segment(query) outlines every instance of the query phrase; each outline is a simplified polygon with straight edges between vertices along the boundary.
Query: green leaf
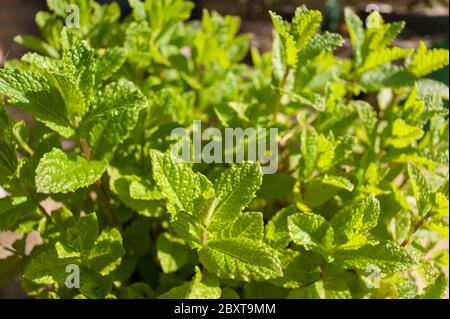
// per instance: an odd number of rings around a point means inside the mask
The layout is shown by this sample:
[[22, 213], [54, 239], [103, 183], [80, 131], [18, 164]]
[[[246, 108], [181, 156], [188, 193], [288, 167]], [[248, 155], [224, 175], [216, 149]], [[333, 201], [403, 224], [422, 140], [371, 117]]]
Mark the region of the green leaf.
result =
[[20, 107], [26, 112], [33, 116], [40, 121], [63, 136], [68, 138], [74, 133], [70, 123], [64, 101], [57, 89], [50, 85], [49, 81], [42, 75], [32, 72], [28, 72], [17, 69], [0, 69], [0, 95], [6, 95], [10, 104]]
[[380, 202], [372, 195], [371, 195], [358, 204], [347, 207], [338, 212], [331, 221], [331, 223], [335, 231], [336, 237], [336, 242], [342, 244], [347, 242], [360, 235], [365, 235], [378, 224], [378, 220], [380, 213]]
[[218, 275], [219, 277], [244, 281], [257, 280], [264, 280], [277, 277], [282, 276], [282, 271], [279, 258], [278, 257], [276, 251], [261, 242], [242, 238], [234, 239], [222, 239], [209, 242], [207, 246], [202, 247], [199, 251], [200, 262], [210, 271]]
[[27, 35], [19, 35], [15, 37], [14, 36], [14, 41], [19, 44], [25, 46], [32, 49], [41, 54], [43, 54], [54, 58], [58, 58], [59, 54], [57, 50], [50, 45], [44, 41], [36, 37]]
[[420, 79], [416, 82], [417, 88], [417, 96], [419, 99], [423, 99], [430, 96], [436, 96], [440, 98], [445, 100], [449, 100], [449, 87], [445, 84], [441, 82], [435, 80], [429, 79]]
[[87, 268], [81, 265], [80, 270], [80, 293], [88, 298], [93, 299], [105, 299], [111, 291], [113, 282], [112, 281], [113, 278], [109, 276], [103, 276], [97, 272]]
[[286, 52], [279, 34], [275, 33], [273, 34], [272, 53], [272, 71], [274, 79], [279, 83], [282, 83], [283, 78], [287, 71]]
[[439, 272], [438, 276], [426, 287], [423, 293], [420, 297], [422, 299], [442, 299], [446, 291], [448, 283], [448, 280], [446, 276], [443, 272]]
[[361, 74], [370, 70], [372, 70], [389, 62], [400, 60], [410, 56], [414, 51], [411, 49], [406, 49], [394, 47], [375, 51], [369, 54], [363, 64], [358, 70], [358, 73]]
[[93, 246], [98, 236], [99, 231], [98, 226], [98, 222], [97, 217], [95, 213], [91, 213], [80, 218], [73, 227], [68, 228], [66, 232], [66, 242], [76, 250], [82, 253], [87, 253]]
[[322, 216], [309, 213], [300, 213], [288, 217], [288, 227], [290, 236], [295, 243], [302, 246], [307, 250], [312, 250], [326, 256], [334, 241], [334, 232], [330, 225]]
[[269, 282], [254, 282], [254, 281], [245, 284], [243, 288], [242, 295], [243, 293], [243, 298], [248, 299], [283, 299], [287, 297], [288, 290], [282, 287], [277, 286]]
[[318, 136], [317, 132], [312, 128], [308, 128], [302, 132], [301, 137], [301, 163], [300, 163], [302, 171], [304, 177], [310, 176], [312, 173], [316, 165], [317, 150]]
[[219, 299], [222, 293], [220, 287], [219, 282], [217, 278], [209, 274], [203, 274], [197, 266], [195, 270], [195, 275], [192, 281], [184, 284], [180, 287], [176, 287], [158, 297], [161, 299]]
[[321, 264], [323, 263], [321, 256], [314, 253], [306, 252], [300, 252], [288, 249], [280, 250], [280, 259], [282, 263], [283, 273], [283, 277], [277, 278], [270, 281], [275, 284], [287, 288], [298, 288], [309, 284], [318, 280], [323, 276], [321, 268]]
[[[62, 59], [62, 63], [64, 74], [70, 77], [82, 93], [83, 97], [86, 102], [90, 99], [94, 85], [95, 77], [94, 73], [95, 69], [94, 51], [88, 47], [87, 41], [81, 41], [63, 53]], [[87, 105], [72, 105], [70, 101], [66, 100], [69, 114], [82, 115], [87, 112]], [[66, 88], [62, 88], [63, 91]]]
[[373, 246], [369, 245], [353, 250], [338, 250], [335, 254], [335, 263], [348, 268], [355, 268], [361, 270], [366, 270], [370, 265], [374, 265], [380, 268], [381, 271], [388, 273], [399, 272], [407, 270], [416, 264], [414, 258], [404, 249], [391, 242], [387, 242], [385, 243], [381, 243]]
[[81, 41], [75, 44], [67, 50], [63, 51], [63, 56], [61, 60], [50, 59], [34, 53], [29, 53], [22, 57], [22, 61], [26, 62], [32, 65], [34, 69], [44, 76], [53, 87], [57, 89], [64, 101], [69, 119], [72, 120], [76, 116], [81, 116], [88, 111], [88, 102], [91, 96], [94, 83], [94, 73], [95, 64], [92, 50], [88, 48], [86, 42]]
[[262, 173], [259, 164], [253, 163], [245, 162], [233, 166], [222, 173], [217, 179], [214, 184], [216, 199], [216, 203], [212, 216], [206, 216], [206, 224], [212, 232], [221, 230], [230, 226], [239, 214], [247, 205], [255, 195], [262, 183]]
[[300, 141], [301, 153], [302, 156], [300, 162], [300, 166], [302, 170], [302, 176], [309, 178], [313, 172], [315, 168], [319, 169], [321, 171], [326, 171], [333, 166], [335, 157], [335, 146], [322, 134], [317, 134], [314, 128], [307, 128], [302, 132]]
[[364, 39], [364, 32], [363, 23], [359, 17], [350, 9], [346, 7], [345, 12], [345, 20], [348, 28], [351, 41], [353, 50], [353, 53], [355, 57], [356, 65], [360, 65], [363, 59], [362, 54], [362, 47]]
[[294, 206], [290, 206], [281, 210], [274, 215], [267, 224], [265, 230], [265, 240], [273, 247], [277, 249], [284, 248], [288, 245], [291, 240], [289, 235], [288, 224], [288, 217], [299, 212]]
[[98, 159], [108, 158], [112, 156], [114, 152], [121, 143], [128, 138], [136, 125], [141, 110], [147, 107], [147, 99], [131, 81], [121, 80], [119, 82], [115, 82], [108, 85], [96, 96], [93, 102], [93, 109], [85, 115], [81, 124], [81, 132], [83, 136], [89, 135], [88, 141], [91, 148], [93, 158]]
[[297, 64], [297, 55], [298, 51], [294, 37], [290, 32], [290, 26], [288, 22], [283, 21], [282, 17], [278, 15], [271, 11], [269, 11], [276, 33], [274, 34], [273, 45], [272, 63], [273, 65], [273, 73], [276, 80], [281, 83], [284, 76], [289, 68], [295, 68]]
[[62, 285], [65, 281], [68, 274], [66, 271], [66, 266], [70, 264], [79, 264], [79, 260], [78, 257], [64, 258], [58, 258], [56, 250], [52, 247], [46, 247], [38, 252], [34, 252], [29, 262], [25, 267], [23, 277], [27, 280], [29, 280], [36, 284], [45, 285], [50, 285], [57, 284]]
[[[110, 188], [112, 192], [116, 194], [119, 199], [128, 207], [132, 209], [141, 215], [149, 217], [155, 217], [160, 216], [163, 210], [158, 200], [162, 198], [160, 192], [154, 185], [150, 186], [148, 182], [142, 178], [136, 175], [128, 175], [124, 174], [117, 169], [112, 167], [111, 166], [108, 170], [110, 178]], [[147, 186], [152, 188], [147, 189]]]
[[366, 131], [366, 133], [370, 143], [373, 144], [374, 142], [376, 131], [376, 127], [378, 119], [376, 112], [370, 104], [364, 101], [355, 101], [353, 105], [354, 105], [358, 113], [360, 119]]
[[347, 179], [341, 176], [331, 176], [327, 175], [322, 179], [322, 183], [328, 185], [334, 186], [338, 188], [346, 190], [350, 192], [352, 192], [354, 188], [354, 185]]
[[98, 58], [96, 62], [95, 75], [95, 85], [98, 87], [105, 81], [107, 80], [115, 73], [120, 69], [125, 61], [126, 57], [125, 51], [119, 47], [112, 47], [114, 48], [109, 48], [105, 51], [103, 55]]
[[158, 237], [156, 246], [157, 250], [157, 257], [164, 273], [169, 273], [174, 272], [186, 265], [189, 260], [190, 255], [189, 249], [185, 244], [183, 240], [175, 237], [167, 233], [161, 233]]
[[190, 213], [194, 213], [193, 208], [194, 200], [204, 193], [212, 191], [212, 186], [202, 175], [194, 173], [190, 167], [186, 163], [178, 161], [171, 154], [165, 154], [155, 151], [151, 151], [151, 155], [153, 172], [153, 176], [163, 196], [167, 201], [168, 211], [173, 214], [179, 211], [184, 211]]
[[238, 293], [233, 289], [228, 287], [224, 287], [222, 290], [222, 294], [220, 299], [240, 299], [240, 297]]
[[396, 119], [393, 124], [391, 136], [385, 141], [386, 145], [391, 145], [396, 148], [403, 148], [411, 145], [415, 141], [421, 138], [425, 134], [420, 128], [412, 126], [407, 124], [401, 119]]
[[130, 183], [130, 187], [129, 189], [130, 193], [130, 197], [137, 200], [157, 200], [162, 199], [161, 194], [155, 185], [144, 179], [140, 178], [136, 176], [138, 178]]
[[322, 20], [322, 13], [317, 10], [308, 10], [305, 6], [301, 6], [296, 9], [292, 23], [292, 27], [294, 35], [296, 42], [296, 46], [299, 51], [304, 49], [313, 37], [317, 30], [321, 26]]
[[311, 107], [317, 110], [317, 111], [321, 112], [325, 111], [326, 106], [326, 102], [323, 96], [319, 94], [300, 94], [289, 92], [289, 95], [292, 100], [292, 102], [297, 103], [303, 106]]
[[361, 74], [358, 80], [358, 83], [369, 92], [377, 92], [383, 89], [384, 87], [397, 88], [414, 85], [414, 83], [417, 79], [412, 73], [408, 71], [403, 67], [398, 66], [393, 64], [388, 63], [379, 67]]
[[232, 226], [228, 229], [228, 233], [223, 238], [244, 238], [262, 241], [264, 234], [264, 224], [263, 217], [262, 213], [256, 212], [249, 212], [247, 213], [241, 213], [236, 219]]
[[66, 0], [46, 0], [48, 8], [52, 11], [57, 15], [63, 18], [67, 17], [66, 16], [66, 11], [67, 5], [70, 3]]
[[351, 292], [347, 284], [344, 279], [340, 278], [334, 278], [328, 277], [328, 278], [313, 283], [313, 284], [303, 288], [292, 290], [288, 296], [288, 298], [299, 299], [351, 299], [352, 297]]
[[417, 51], [413, 58], [408, 65], [408, 69], [417, 77], [423, 77], [448, 65], [449, 63], [449, 54], [448, 50], [442, 49], [436, 49], [428, 50], [425, 43], [421, 42]]
[[204, 233], [199, 224], [198, 218], [192, 215], [182, 211], [174, 215], [171, 221], [171, 225], [174, 230], [178, 236], [185, 240], [188, 245], [192, 248], [201, 248], [202, 244]]
[[148, 284], [141, 282], [136, 282], [126, 287], [126, 297], [129, 299], [150, 299], [155, 297], [155, 294], [153, 290]]
[[13, 126], [12, 122], [7, 114], [1, 101], [0, 102], [0, 185], [5, 185], [16, 173], [17, 168], [19, 163], [16, 153], [16, 146], [13, 139]]
[[345, 42], [341, 35], [326, 31], [321, 34], [315, 34], [304, 49], [299, 55], [299, 61], [305, 61], [314, 58], [325, 52], [330, 52], [330, 53], [334, 52], [337, 48], [342, 46]]
[[96, 240], [87, 257], [87, 261], [86, 265], [91, 269], [99, 272], [103, 275], [107, 275], [116, 268], [120, 264], [121, 258], [125, 253], [122, 243], [122, 238], [121, 234], [117, 229], [111, 228], [105, 228]]
[[417, 207], [420, 215], [424, 216], [428, 213], [431, 208], [433, 204], [433, 191], [431, 186], [420, 170], [415, 164], [409, 163], [408, 166], [408, 174], [411, 184], [414, 195], [416, 199]]
[[145, 8], [145, 6], [143, 2], [139, 0], [129, 0], [129, 4], [132, 9], [132, 13], [134, 18], [139, 21], [140, 20], [146, 20], [147, 18], [147, 14]]
[[342, 188], [337, 186], [324, 183], [320, 177], [316, 177], [302, 185], [301, 202], [305, 203], [309, 208], [316, 208], [321, 206], [328, 202], [340, 192]]
[[74, 154], [68, 154], [59, 149], [54, 148], [51, 152], [47, 153], [42, 157], [36, 170], [36, 176], [35, 181], [38, 192], [47, 194], [54, 193], [65, 193], [72, 192], [80, 188], [86, 187], [99, 180], [106, 168], [106, 163], [98, 161], [89, 161], [81, 157]]

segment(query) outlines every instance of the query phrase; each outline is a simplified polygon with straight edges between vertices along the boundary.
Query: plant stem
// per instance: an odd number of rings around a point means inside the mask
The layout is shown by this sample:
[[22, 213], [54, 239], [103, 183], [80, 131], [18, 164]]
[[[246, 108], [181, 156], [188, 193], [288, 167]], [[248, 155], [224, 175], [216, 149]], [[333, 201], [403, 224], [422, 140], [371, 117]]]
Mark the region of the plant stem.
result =
[[321, 270], [320, 277], [317, 279], [310, 282], [304, 284], [299, 287], [300, 288], [305, 288], [312, 285], [321, 280], [324, 278], [324, 274], [322, 268], [319, 270]]
[[17, 257], [21, 258], [25, 257], [14, 249], [8, 247], [1, 243], [0, 244], [0, 249], [2, 249], [11, 253], [14, 255], [19, 256]]
[[95, 185], [97, 189], [97, 193], [99, 197], [99, 203], [102, 208], [103, 213], [105, 214], [107, 218], [109, 223], [114, 226], [117, 226], [113, 217], [110, 211], [110, 207], [108, 197], [101, 181], [101, 179], [100, 179], [95, 182]]
[[430, 211], [415, 225], [413, 230], [405, 240], [401, 243], [401, 247], [404, 247], [408, 245], [411, 241], [416, 232], [422, 227], [425, 223], [432, 215], [432, 211]]
[[[103, 212], [107, 218], [109, 223], [114, 226], [116, 225], [116, 224], [112, 215], [111, 215], [109, 202], [108, 197], [102, 183], [101, 178], [95, 182], [95, 186], [97, 190], [98, 200]], [[83, 152], [85, 156], [88, 160], [92, 160], [92, 154], [88, 145], [85, 139], [81, 138], [80, 139], [80, 144]]]
[[30, 156], [33, 156], [34, 154], [34, 152], [28, 144], [23, 141], [23, 140], [15, 130], [13, 130], [13, 133], [16, 139], [16, 140], [21, 148], [27, 152]]
[[90, 150], [88, 145], [87, 144], [86, 140], [82, 138], [80, 138], [80, 144], [83, 152], [85, 156], [88, 160], [91, 160], [92, 158], [92, 154]]
[[275, 107], [272, 118], [272, 122], [275, 123], [277, 122], [277, 118], [278, 114], [280, 111], [281, 104], [282, 92], [285, 86], [289, 75], [290, 69], [291, 68], [287, 68], [283, 76], [282, 80], [278, 89], [280, 90], [279, 96], [275, 105]]
[[48, 213], [46, 211], [44, 207], [39, 203], [38, 206], [39, 211], [43, 214], [44, 217], [48, 219], [50, 217]]

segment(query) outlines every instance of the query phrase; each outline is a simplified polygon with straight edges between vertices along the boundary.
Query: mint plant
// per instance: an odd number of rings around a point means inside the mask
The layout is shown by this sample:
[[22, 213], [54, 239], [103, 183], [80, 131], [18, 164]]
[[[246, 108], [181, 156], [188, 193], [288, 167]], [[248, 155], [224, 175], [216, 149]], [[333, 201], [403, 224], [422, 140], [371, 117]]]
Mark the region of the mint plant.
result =
[[[422, 42], [416, 50], [396, 47], [392, 43], [405, 27], [401, 22], [385, 23], [379, 13], [371, 13], [367, 27], [349, 8], [344, 12], [352, 49], [352, 58], [339, 58], [334, 52], [346, 42], [342, 35], [319, 31], [323, 17], [319, 11], [298, 7], [291, 22], [270, 11], [274, 28], [273, 49], [265, 54], [249, 48], [248, 35], [238, 35], [240, 19], [205, 11], [201, 21], [187, 21], [194, 4], [181, 0], [130, 0], [131, 15], [121, 20], [117, 4], [100, 5], [92, 0], [47, 0], [49, 12], [39, 12], [35, 19], [43, 37], [17, 36], [16, 41], [32, 49], [19, 60], [8, 60], [0, 71], [0, 186], [9, 194], [0, 200], [0, 231], [13, 231], [23, 236], [10, 247], [2, 247], [9, 255], [0, 261], [0, 284], [18, 275], [27, 294], [39, 298], [441, 298], [448, 288], [448, 250], [439, 244], [448, 237], [448, 128], [448, 86], [425, 77], [449, 64], [448, 50], [428, 49]], [[179, 142], [169, 137], [174, 128], [192, 129], [193, 119], [222, 132], [228, 128], [278, 128], [278, 172], [264, 175], [259, 162], [221, 163], [181, 163], [170, 150]], [[80, 28], [65, 27], [68, 4], [79, 6]], [[11, 119], [5, 105], [26, 112], [34, 118], [33, 124]], [[43, 243], [28, 252], [24, 241], [32, 231], [38, 231]], [[242, 63], [249, 52], [253, 65]], [[237, 151], [224, 146], [223, 153]]]

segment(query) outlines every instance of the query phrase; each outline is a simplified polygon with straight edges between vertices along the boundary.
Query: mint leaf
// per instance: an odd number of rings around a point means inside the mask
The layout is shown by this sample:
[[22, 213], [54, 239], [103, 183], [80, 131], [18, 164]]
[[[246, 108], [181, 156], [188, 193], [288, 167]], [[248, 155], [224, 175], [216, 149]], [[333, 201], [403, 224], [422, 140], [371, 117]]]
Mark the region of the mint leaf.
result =
[[416, 201], [419, 214], [423, 216], [428, 213], [431, 208], [433, 204], [433, 191], [431, 186], [427, 180], [422, 174], [419, 168], [415, 164], [409, 163], [408, 166], [408, 173], [411, 184]]
[[174, 272], [186, 265], [188, 261], [190, 256], [188, 248], [185, 244], [183, 240], [175, 237], [167, 233], [161, 233], [157, 240], [157, 257], [162, 268], [165, 273], [169, 273]]
[[218, 277], [245, 281], [256, 280], [264, 280], [276, 277], [282, 276], [282, 269], [276, 251], [261, 242], [242, 238], [234, 239], [222, 239], [209, 242], [207, 246], [202, 247], [199, 251], [200, 262], [210, 271], [220, 276]]
[[420, 77], [427, 75], [448, 65], [449, 63], [449, 54], [448, 50], [442, 49], [436, 49], [428, 50], [424, 42], [421, 42], [417, 51], [413, 58], [408, 65], [408, 68], [415, 76]]
[[317, 10], [308, 10], [304, 5], [296, 9], [292, 22], [292, 27], [294, 35], [296, 39], [296, 46], [298, 50], [302, 50], [309, 42], [316, 32], [321, 25], [322, 21], [322, 13]]
[[108, 274], [116, 268], [120, 264], [121, 258], [125, 252], [122, 243], [122, 237], [120, 233], [117, 229], [111, 228], [106, 228], [101, 232], [99, 236], [96, 240], [93, 246], [90, 250], [87, 257], [87, 261], [86, 265], [91, 269], [99, 272], [104, 275]]
[[125, 51], [119, 47], [112, 47], [114, 48], [109, 48], [105, 51], [103, 55], [98, 58], [96, 62], [95, 73], [95, 85], [98, 87], [105, 81], [107, 80], [115, 73], [120, 69], [125, 61], [126, 57]]
[[423, 136], [424, 132], [419, 128], [406, 124], [403, 120], [397, 119], [393, 124], [391, 136], [386, 141], [386, 145], [391, 145], [396, 148], [403, 148], [408, 146], [415, 141], [419, 139]]
[[420, 297], [422, 299], [441, 299], [445, 293], [448, 282], [448, 280], [445, 274], [441, 272], [436, 277], [425, 289], [423, 293]]
[[343, 177], [339, 176], [330, 176], [326, 175], [322, 180], [322, 183], [328, 185], [332, 186], [352, 192], [354, 188], [354, 185], [350, 181]]
[[362, 61], [362, 47], [364, 39], [364, 33], [363, 24], [360, 18], [350, 9], [346, 7], [345, 12], [345, 18], [346, 24], [349, 29], [349, 33], [351, 41], [356, 64], [359, 65]]
[[16, 153], [16, 146], [13, 140], [13, 126], [11, 121], [4, 108], [2, 103], [0, 101], [0, 184], [3, 184], [10, 180], [16, 173], [17, 168], [19, 163]]
[[96, 97], [93, 101], [93, 109], [85, 115], [81, 124], [81, 132], [83, 136], [89, 136], [88, 141], [92, 151], [93, 158], [97, 159], [110, 158], [119, 145], [128, 137], [134, 128], [138, 120], [139, 112], [147, 106], [147, 100], [133, 83], [125, 80], [108, 84]]
[[289, 233], [288, 224], [288, 217], [299, 212], [294, 206], [290, 206], [283, 209], [276, 213], [269, 221], [266, 226], [265, 231], [265, 240], [273, 247], [277, 249], [280, 248], [284, 248], [288, 245], [291, 240]]
[[355, 268], [361, 270], [365, 270], [368, 266], [373, 265], [377, 266], [381, 271], [389, 273], [407, 270], [416, 264], [414, 258], [404, 249], [391, 242], [385, 242], [387, 243], [382, 243], [372, 246], [371, 245], [365, 246], [355, 250], [338, 250], [335, 255], [336, 263], [348, 268]]
[[218, 230], [228, 227], [234, 220], [255, 195], [262, 183], [262, 173], [259, 165], [254, 163], [242, 163], [238, 165], [234, 165], [230, 168], [222, 173], [215, 182], [214, 186], [217, 202], [214, 208], [214, 213], [210, 218], [210, 223], [207, 222], [211, 231]]
[[195, 275], [192, 281], [185, 284], [179, 287], [176, 287], [158, 297], [161, 299], [219, 299], [221, 295], [221, 290], [219, 286], [219, 281], [215, 277], [208, 274], [203, 274], [197, 266], [195, 270]]
[[9, 197], [0, 199], [0, 231], [15, 231], [21, 233], [30, 231], [41, 215], [39, 214], [38, 210], [38, 206], [35, 200], [31, 199], [27, 200], [27, 198], [23, 197]]
[[23, 275], [26, 280], [29, 280], [35, 284], [44, 285], [64, 284], [66, 278], [68, 274], [65, 270], [67, 265], [72, 264], [78, 264], [80, 260], [76, 257], [66, 258], [59, 258], [55, 249], [48, 247], [38, 252], [34, 252], [33, 257], [25, 267], [24, 273]]
[[288, 219], [288, 224], [289, 234], [291, 238], [295, 243], [304, 247], [305, 249], [315, 251], [326, 256], [334, 241], [334, 232], [329, 223], [321, 216], [309, 213], [302, 213], [289, 216]]
[[99, 180], [106, 168], [106, 163], [98, 161], [89, 161], [81, 157], [74, 154], [68, 154], [59, 149], [54, 148], [51, 152], [47, 153], [42, 157], [36, 170], [36, 187], [38, 192], [47, 194], [52, 193], [65, 193], [72, 192], [80, 188], [86, 187]]
[[0, 69], [0, 95], [4, 95], [8, 97], [9, 103], [22, 109], [49, 127], [65, 137], [69, 137], [74, 134], [63, 99], [57, 89], [50, 85], [49, 81], [43, 76], [36, 73], [15, 69]]
[[182, 162], [177, 162], [177, 160], [170, 155], [161, 153], [156, 151], [152, 151], [151, 154], [154, 179], [160, 189], [163, 196], [167, 201], [168, 208], [169, 212], [173, 214], [181, 210], [187, 212], [193, 213], [193, 208], [194, 200], [201, 195], [204, 191], [213, 188], [198, 174], [194, 173], [188, 165]]
[[[157, 200], [161, 199], [161, 194], [155, 186], [149, 186], [149, 184], [146, 180], [138, 176], [122, 174], [117, 168], [110, 167], [108, 171], [110, 178], [110, 187], [112, 192], [128, 207], [132, 209], [141, 215], [149, 217], [156, 217], [161, 215], [162, 209]], [[151, 189], [146, 189], [148, 185]]]
[[98, 228], [98, 222], [96, 214], [92, 213], [82, 217], [76, 222], [74, 226], [67, 229], [66, 234], [66, 239], [68, 244], [78, 251], [83, 253], [87, 253], [93, 246], [98, 236], [99, 229]]
[[335, 231], [337, 242], [342, 244], [360, 235], [366, 236], [370, 230], [374, 228], [377, 224], [380, 213], [380, 204], [373, 194], [356, 205], [343, 209], [336, 214], [331, 221], [331, 223]]
[[[62, 63], [64, 74], [69, 76], [73, 81], [81, 92], [86, 103], [91, 97], [95, 79], [94, 72], [95, 68], [94, 51], [88, 47], [87, 41], [81, 41], [81, 42], [72, 47], [63, 54], [62, 59]], [[69, 106], [69, 114], [83, 115], [87, 110], [87, 108], [81, 109], [82, 105], [76, 106]], [[66, 100], [66, 103], [70, 102]]]
[[262, 214], [257, 212], [249, 212], [247, 213], [243, 213], [238, 216], [235, 221], [230, 228], [228, 233], [226, 237], [231, 238], [245, 238], [257, 240], [262, 241], [263, 237], [264, 223]]

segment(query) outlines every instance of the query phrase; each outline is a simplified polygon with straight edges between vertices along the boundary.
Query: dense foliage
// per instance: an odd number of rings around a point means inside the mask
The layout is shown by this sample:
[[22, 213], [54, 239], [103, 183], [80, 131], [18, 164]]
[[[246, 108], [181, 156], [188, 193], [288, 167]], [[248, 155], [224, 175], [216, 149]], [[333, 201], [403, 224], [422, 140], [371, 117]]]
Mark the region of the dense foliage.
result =
[[[194, 4], [181, 0], [129, 0], [133, 13], [124, 19], [117, 4], [100, 5], [91, 0], [47, 0], [50, 12], [39, 12], [35, 19], [43, 37], [17, 36], [16, 41], [33, 49], [19, 60], [9, 60], [0, 71], [0, 95], [8, 105], [23, 110], [37, 120], [30, 125], [11, 119], [2, 105], [0, 109], [0, 184], [10, 195], [0, 200], [0, 231], [12, 231], [25, 235], [9, 249], [10, 257], [0, 260], [0, 283], [20, 274], [23, 287], [30, 296], [49, 298], [440, 298], [447, 288], [448, 250], [437, 244], [448, 237], [448, 86], [425, 77], [449, 63], [448, 50], [429, 50], [422, 42], [417, 50], [396, 47], [391, 44], [405, 26], [402, 22], [385, 23], [376, 11], [369, 18], [367, 26], [348, 8], [344, 14], [351, 41], [352, 59], [340, 58], [333, 53], [346, 42], [341, 35], [320, 31], [322, 13], [300, 6], [290, 23], [270, 12], [275, 32], [272, 51], [265, 54], [249, 49], [248, 35], [238, 35], [240, 19], [205, 11], [201, 21], [187, 21]], [[190, 127], [194, 119], [218, 128], [278, 127], [279, 165], [277, 174], [263, 175], [259, 163], [219, 164], [179, 164], [168, 151], [175, 142], [168, 138], [173, 127]], [[80, 28], [65, 28], [68, 3], [76, 3], [80, 10]], [[67, 265], [80, 266], [80, 288], [67, 288]], [[43, 242], [28, 254], [25, 250], [26, 234], [38, 230]], [[250, 51], [252, 66], [242, 62]], [[42, 203], [54, 202], [53, 212]]]

